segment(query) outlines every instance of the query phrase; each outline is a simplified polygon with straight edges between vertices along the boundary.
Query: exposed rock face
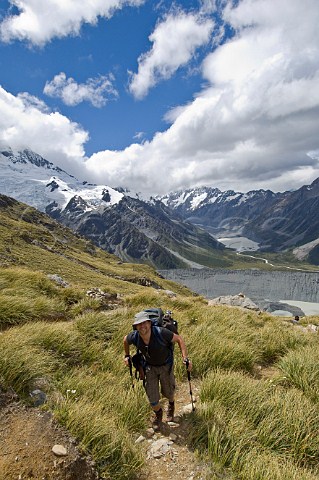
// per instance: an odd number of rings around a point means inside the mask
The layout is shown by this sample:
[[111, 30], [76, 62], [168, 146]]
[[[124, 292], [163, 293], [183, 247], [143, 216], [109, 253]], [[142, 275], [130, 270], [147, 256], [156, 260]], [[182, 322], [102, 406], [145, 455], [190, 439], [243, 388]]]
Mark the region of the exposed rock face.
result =
[[129, 197], [124, 197], [119, 203], [113, 206], [90, 210], [81, 198], [73, 198], [63, 211], [54, 210], [54, 217], [78, 233], [88, 238], [96, 245], [118, 256], [123, 260], [145, 262], [158, 268], [176, 268], [186, 264], [172, 252], [201, 247], [209, 250], [224, 249], [223, 245], [216, 241], [212, 236], [189, 223], [185, 222], [175, 215], [171, 213], [167, 207], [159, 201], [151, 204]]
[[[238, 271], [234, 270], [206, 269], [199, 270], [193, 269], [176, 269], [174, 270], [160, 270], [160, 274], [166, 278], [182, 284], [207, 298], [212, 299], [219, 296], [232, 295], [237, 295], [237, 292], [241, 290], [259, 306], [263, 310], [269, 308], [269, 305], [284, 300], [288, 305], [290, 300], [319, 303], [319, 272], [315, 273], [307, 272], [282, 272], [278, 271], [268, 272], [256, 270], [246, 270]], [[286, 307], [283, 303], [280, 308]], [[301, 314], [297, 312], [293, 314]]]
[[260, 311], [260, 309], [251, 299], [247, 297], [243, 294], [233, 295], [235, 296], [228, 295], [224, 296], [220, 296], [211, 300], [209, 300], [208, 304], [211, 305], [221, 305], [236, 306], [256, 311]]
[[[199, 251], [206, 260], [216, 256], [216, 250], [225, 248], [209, 235], [172, 212], [162, 203], [153, 199], [148, 202], [128, 196], [128, 192], [105, 185], [94, 185], [85, 181], [81, 182], [74, 177], [30, 150], [15, 152], [10, 149], [0, 151], [0, 192], [45, 212], [56, 220], [66, 225], [76, 232], [90, 239], [97, 246], [117, 255], [124, 261], [146, 263], [157, 268], [168, 268], [185, 267], [191, 263], [193, 267]], [[222, 264], [228, 261], [223, 259]]]

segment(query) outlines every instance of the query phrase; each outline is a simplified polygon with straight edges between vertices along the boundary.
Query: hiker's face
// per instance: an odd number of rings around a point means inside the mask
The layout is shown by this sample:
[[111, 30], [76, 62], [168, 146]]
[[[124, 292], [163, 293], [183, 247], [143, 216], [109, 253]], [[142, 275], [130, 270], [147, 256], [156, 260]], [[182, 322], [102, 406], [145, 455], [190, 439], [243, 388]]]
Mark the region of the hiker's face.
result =
[[150, 321], [146, 321], [141, 323], [137, 325], [136, 326], [137, 330], [143, 335], [144, 335], [149, 332], [149, 331], [151, 327], [151, 323]]

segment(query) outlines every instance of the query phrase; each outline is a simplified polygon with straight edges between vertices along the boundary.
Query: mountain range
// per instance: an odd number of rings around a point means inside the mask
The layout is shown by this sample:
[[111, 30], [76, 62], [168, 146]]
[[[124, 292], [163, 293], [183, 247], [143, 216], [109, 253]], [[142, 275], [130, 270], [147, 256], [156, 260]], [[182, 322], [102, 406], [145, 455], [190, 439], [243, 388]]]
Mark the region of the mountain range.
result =
[[207, 266], [212, 267], [226, 267], [232, 265], [234, 253], [225, 247], [241, 243], [235, 249], [243, 251], [251, 249], [267, 252], [281, 252], [292, 249], [297, 259], [319, 265], [319, 222], [317, 214], [319, 201], [319, 179], [295, 191], [281, 193], [259, 190], [243, 193], [231, 191], [223, 192], [216, 188], [206, 187], [185, 190], [146, 200], [122, 189], [82, 182], [29, 149], [17, 152], [7, 148], [0, 150], [0, 192], [48, 214], [77, 233], [89, 239], [96, 245], [118, 256], [124, 261], [144, 263], [163, 269]]
[[205, 187], [177, 192], [161, 197], [161, 201], [188, 221], [205, 229], [221, 241], [227, 241], [228, 245], [236, 243], [236, 239], [241, 239], [245, 249], [245, 240], [250, 239], [255, 245], [250, 248], [262, 252], [283, 252], [291, 249], [296, 258], [315, 264], [319, 264], [319, 177], [310, 185], [302, 186], [299, 190], [275, 193], [269, 190], [258, 190], [245, 193], [230, 191], [223, 192], [215, 188]]
[[102, 185], [94, 185], [87, 182], [82, 182], [30, 150], [15, 152], [8, 148], [0, 150], [0, 165], [1, 171], [0, 192], [48, 214], [77, 233], [91, 240], [96, 245], [116, 255], [125, 261], [144, 263], [161, 268], [180, 268], [197, 265], [218, 266], [229, 265], [228, 260], [223, 258], [224, 245], [216, 240], [207, 232], [184, 220], [158, 200], [144, 201], [121, 190]]

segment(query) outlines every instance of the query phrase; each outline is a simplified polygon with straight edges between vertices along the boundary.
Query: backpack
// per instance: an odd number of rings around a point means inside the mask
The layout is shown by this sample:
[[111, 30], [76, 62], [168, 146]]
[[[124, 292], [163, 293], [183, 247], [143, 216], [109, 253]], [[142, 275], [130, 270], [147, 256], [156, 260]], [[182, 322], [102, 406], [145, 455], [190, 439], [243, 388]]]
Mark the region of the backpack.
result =
[[172, 312], [168, 309], [165, 314], [161, 308], [149, 308], [143, 310], [148, 313], [153, 326], [159, 326], [165, 328], [172, 331], [173, 333], [178, 334], [178, 322], [172, 318]]

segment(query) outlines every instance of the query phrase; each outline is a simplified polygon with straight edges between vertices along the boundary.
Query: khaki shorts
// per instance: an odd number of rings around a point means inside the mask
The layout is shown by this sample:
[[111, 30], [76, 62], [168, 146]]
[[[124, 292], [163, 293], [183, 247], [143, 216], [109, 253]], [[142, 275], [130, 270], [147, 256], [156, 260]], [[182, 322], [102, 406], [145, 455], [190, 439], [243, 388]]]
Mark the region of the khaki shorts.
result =
[[150, 404], [153, 406], [157, 405], [160, 399], [159, 384], [161, 387], [161, 394], [165, 397], [170, 400], [174, 400], [175, 384], [174, 367], [170, 365], [165, 365], [161, 366], [146, 366], [146, 375], [145, 388]]

